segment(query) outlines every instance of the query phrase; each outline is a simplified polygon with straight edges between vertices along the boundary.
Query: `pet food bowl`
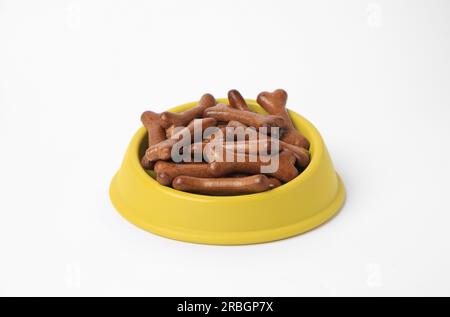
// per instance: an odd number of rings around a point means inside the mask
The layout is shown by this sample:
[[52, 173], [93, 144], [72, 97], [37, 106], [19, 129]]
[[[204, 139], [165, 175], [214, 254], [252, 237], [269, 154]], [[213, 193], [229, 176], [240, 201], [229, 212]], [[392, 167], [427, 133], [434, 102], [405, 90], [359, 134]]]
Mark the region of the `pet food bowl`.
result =
[[[134, 136], [129, 145], [120, 169], [111, 181], [110, 194], [113, 205], [128, 221], [143, 229], [168, 238], [196, 243], [224, 245], [235, 245], [260, 243], [287, 238], [310, 230], [324, 223], [337, 213], [345, 201], [345, 191], [342, 181], [335, 171], [329, 154], [319, 133], [311, 123], [293, 111], [289, 111], [292, 120], [297, 129], [310, 141], [311, 162], [305, 170], [293, 180], [277, 188], [265, 192], [238, 196], [211, 196], [188, 193], [160, 185], [154, 178], [152, 172], [147, 173], [140, 165], [140, 156], [145, 149], [147, 141], [147, 130], [142, 126]], [[266, 113], [254, 100], [247, 100], [248, 105], [254, 112]], [[174, 112], [180, 112], [195, 106], [196, 101], [170, 109]], [[218, 99], [222, 103], [228, 103], [227, 99]]]

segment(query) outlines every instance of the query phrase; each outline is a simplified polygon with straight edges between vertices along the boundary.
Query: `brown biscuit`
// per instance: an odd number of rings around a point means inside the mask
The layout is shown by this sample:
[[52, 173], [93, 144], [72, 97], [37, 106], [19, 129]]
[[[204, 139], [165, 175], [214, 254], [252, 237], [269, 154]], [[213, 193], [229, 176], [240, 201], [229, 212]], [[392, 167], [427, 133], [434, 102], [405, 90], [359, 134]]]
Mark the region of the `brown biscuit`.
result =
[[310, 145], [308, 140], [297, 130], [295, 128], [292, 122], [286, 109], [287, 95], [286, 90], [278, 89], [272, 92], [262, 92], [257, 96], [257, 100], [258, 104], [262, 106], [269, 114], [281, 116], [287, 124], [287, 130], [284, 134], [281, 139], [285, 142], [308, 149]]
[[[239, 162], [236, 158], [234, 162], [224, 161], [220, 162], [218, 161], [209, 163], [212, 170], [212, 173], [218, 177], [226, 176], [232, 174], [241, 173], [254, 174], [258, 174], [262, 173], [262, 166], [270, 166], [270, 162], [264, 162], [260, 160], [260, 157], [255, 157], [253, 161], [249, 155], [244, 155], [244, 162]], [[267, 173], [267, 174], [276, 178], [283, 182], [287, 182], [298, 176], [298, 171], [295, 166], [296, 159], [293, 153], [288, 150], [284, 150], [279, 155], [278, 168], [273, 172]]]
[[208, 108], [204, 111], [204, 117], [211, 117], [216, 119], [219, 121], [238, 121], [248, 126], [254, 127], [258, 129], [262, 127], [266, 127], [268, 128], [273, 127], [286, 128], [287, 126], [285, 121], [282, 116], [270, 115], [263, 115], [248, 111], [238, 110], [227, 106], [223, 104], [219, 104], [215, 106]]
[[[158, 143], [166, 139], [165, 132], [160, 123], [159, 115], [151, 111], [145, 111], [141, 116], [141, 120], [144, 126], [148, 132], [148, 145], [149, 147]], [[149, 170], [153, 168], [153, 162], [147, 160], [144, 154], [141, 160], [141, 164], [144, 168]]]
[[179, 176], [174, 179], [172, 183], [173, 188], [183, 191], [200, 194], [213, 195], [242, 195], [262, 192], [270, 189], [271, 184], [267, 176], [263, 175], [252, 175], [254, 176], [223, 178], [202, 178], [187, 176]]
[[166, 129], [170, 128], [172, 126], [176, 127], [185, 126], [194, 119], [202, 117], [203, 111], [209, 107], [213, 107], [216, 103], [215, 98], [210, 94], [205, 94], [200, 99], [197, 106], [180, 113], [175, 113], [166, 111], [160, 114], [161, 125]]

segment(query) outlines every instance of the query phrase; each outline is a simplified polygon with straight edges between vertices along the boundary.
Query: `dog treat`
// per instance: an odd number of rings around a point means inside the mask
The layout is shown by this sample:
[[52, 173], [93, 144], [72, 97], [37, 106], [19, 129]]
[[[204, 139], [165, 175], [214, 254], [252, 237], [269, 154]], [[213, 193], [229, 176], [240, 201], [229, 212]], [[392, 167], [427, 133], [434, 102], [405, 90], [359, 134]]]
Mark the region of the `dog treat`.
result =
[[156, 178], [159, 183], [163, 185], [170, 185], [175, 177], [183, 175], [184, 176], [203, 177], [201, 178], [211, 177], [215, 177], [208, 163], [177, 163], [162, 161], [158, 161], [155, 165], [154, 169], [156, 174]]
[[200, 99], [197, 106], [183, 112], [179, 113], [175, 113], [166, 111], [160, 114], [161, 125], [166, 129], [172, 126], [178, 127], [181, 126], [185, 126], [194, 119], [201, 117], [205, 109], [212, 107], [216, 104], [215, 98], [210, 94], [205, 94]]
[[308, 140], [296, 130], [290, 129], [285, 132], [285, 133], [281, 138], [281, 140], [287, 143], [308, 149], [310, 145]]
[[[190, 134], [192, 137], [194, 134], [194, 126], [196, 121], [192, 120], [187, 127], [183, 128], [179, 131], [173, 134], [171, 138], [165, 140], [149, 147], [146, 152], [144, 158], [149, 161], [166, 160], [170, 160], [171, 156], [172, 147], [178, 142], [185, 132]], [[195, 119], [197, 120], [201, 120], [201, 126], [202, 130], [215, 125], [217, 121], [213, 118], [204, 118], [202, 119]]]
[[[149, 111], [142, 113], [141, 120], [148, 132], [148, 146], [140, 163], [145, 170], [154, 169], [156, 181], [162, 186], [170, 186], [177, 190], [199, 194], [225, 196], [257, 193], [273, 189], [293, 179], [310, 164], [309, 142], [294, 126], [286, 109], [287, 93], [281, 89], [270, 92], [262, 92], [257, 97], [257, 101], [268, 114], [262, 114], [251, 111], [247, 103], [239, 91], [233, 89], [228, 92], [229, 105], [217, 103], [214, 97], [209, 94], [203, 95], [195, 107], [180, 113], [164, 112], [159, 114]], [[279, 133], [270, 129], [279, 127]]]
[[[272, 155], [277, 153], [281, 150], [288, 150], [292, 152], [296, 158], [296, 165], [300, 168], [304, 168], [309, 164], [310, 160], [309, 152], [305, 148], [293, 145], [280, 140], [278, 140], [279, 144], [277, 149], [274, 149], [273, 145], [274, 139], [263, 135], [258, 135], [258, 139], [252, 140], [233, 141], [234, 139], [225, 138], [225, 140], [221, 139], [222, 138], [211, 140], [213, 145], [217, 146], [215, 142], [221, 142], [223, 151], [228, 151], [233, 150], [236, 152], [241, 153], [265, 155]], [[211, 150], [206, 152], [208, 161], [213, 161], [217, 160], [217, 155], [222, 154], [214, 152], [214, 147], [211, 146]], [[202, 146], [202, 152], [206, 146], [206, 141]], [[199, 145], [195, 145], [196, 149]]]
[[216, 119], [220, 121], [239, 121], [247, 126], [251, 126], [256, 128], [267, 127], [275, 127], [286, 128], [287, 126], [285, 121], [282, 116], [270, 115], [263, 115], [248, 111], [237, 110], [233, 108], [227, 106], [223, 104], [219, 104], [215, 106], [208, 108], [204, 111], [204, 117], [211, 117]]
[[144, 155], [144, 159], [149, 162], [154, 162], [158, 160], [169, 160], [171, 157], [171, 153], [172, 147], [176, 144], [177, 140], [172, 138], [163, 141], [159, 143], [149, 147], [146, 151]]
[[[271, 162], [262, 162], [259, 157], [255, 157], [256, 161], [250, 159], [248, 155], [243, 154], [245, 161], [239, 162], [237, 159], [232, 162], [225, 161], [221, 162], [217, 161], [210, 163], [210, 167], [213, 171], [212, 172], [219, 177], [237, 173], [242, 173], [257, 174], [262, 173], [261, 167], [268, 167]], [[298, 171], [295, 166], [296, 159], [293, 153], [287, 150], [280, 153], [278, 158], [279, 160], [279, 165], [276, 171], [265, 173], [278, 179], [282, 182], [287, 182], [298, 176]]]
[[282, 148], [273, 146], [271, 138], [270, 139], [235, 141], [231, 141], [219, 138], [213, 140], [194, 143], [190, 145], [190, 157], [193, 162], [196, 156], [202, 156], [206, 162], [221, 161], [225, 160], [225, 158], [228, 152], [233, 152], [243, 154], [269, 156], [278, 154]]
[[[154, 145], [166, 139], [166, 134], [160, 123], [159, 115], [151, 111], [146, 111], [141, 115], [141, 120], [144, 126], [148, 132], [148, 146]], [[142, 166], [146, 169], [152, 169], [154, 164], [146, 159], [144, 154], [141, 161]]]
[[286, 109], [287, 96], [287, 92], [281, 89], [278, 89], [272, 92], [262, 92], [257, 96], [257, 100], [258, 104], [262, 106], [269, 114], [273, 115], [277, 115], [283, 117], [287, 125], [287, 130], [284, 134], [281, 139], [283, 141], [294, 145], [303, 147], [309, 150], [309, 143], [307, 139], [301, 134], [295, 128], [292, 122]]
[[271, 183], [266, 175], [254, 175], [252, 176], [225, 178], [202, 178], [187, 176], [179, 176], [174, 179], [172, 183], [173, 188], [183, 191], [200, 194], [213, 195], [239, 195], [257, 193], [265, 191], [271, 188]]
[[[269, 156], [279, 154], [281, 147], [276, 148], [274, 147], [270, 138], [255, 140], [231, 141], [227, 141], [223, 139], [217, 139], [202, 145], [203, 152], [206, 157], [208, 162], [219, 161], [224, 161], [229, 154], [233, 159], [237, 159], [237, 154], [244, 155], [248, 155], [253, 156], [257, 155], [264, 156]], [[197, 149], [198, 152], [198, 145], [196, 145]]]
[[237, 90], [233, 89], [228, 92], [228, 98], [230, 106], [239, 110], [246, 111], [250, 111], [250, 110], [245, 100], [242, 96]]
[[[247, 173], [254, 174], [258, 171], [261, 171], [261, 166], [268, 163], [257, 161], [258, 157], [254, 156], [255, 161], [251, 161], [248, 155], [242, 154], [245, 161], [243, 162], [213, 162], [208, 164], [206, 163], [183, 163], [179, 164], [171, 162], [159, 161], [155, 164], [155, 170], [157, 181], [163, 185], [169, 185], [176, 176], [192, 176], [205, 178], [220, 177], [238, 173]], [[288, 151], [284, 151], [279, 157], [280, 163], [280, 168], [275, 172], [269, 174], [285, 182], [296, 176], [297, 171], [293, 165], [293, 161], [290, 162], [288, 156]], [[290, 169], [288, 165], [292, 165]], [[233, 155], [237, 155], [235, 152]]]

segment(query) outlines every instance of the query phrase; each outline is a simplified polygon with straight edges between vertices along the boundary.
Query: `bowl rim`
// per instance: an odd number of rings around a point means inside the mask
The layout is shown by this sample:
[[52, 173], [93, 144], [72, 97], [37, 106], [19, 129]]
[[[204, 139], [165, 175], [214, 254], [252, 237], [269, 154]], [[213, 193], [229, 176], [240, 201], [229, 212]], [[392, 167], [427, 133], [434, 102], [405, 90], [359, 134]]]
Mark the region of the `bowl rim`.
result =
[[[312, 123], [302, 116], [292, 110], [287, 109], [290, 116], [293, 120], [294, 126], [300, 131], [308, 131], [310, 146], [311, 161], [304, 171], [303, 171], [296, 177], [290, 181], [278, 187], [265, 192], [242, 195], [228, 196], [217, 196], [197, 194], [180, 191], [160, 184], [141, 166], [139, 154], [139, 150], [143, 141], [147, 134], [147, 129], [143, 126], [136, 132], [129, 146], [129, 162], [131, 167], [142, 180], [147, 183], [155, 189], [165, 194], [174, 196], [174, 198], [183, 199], [196, 200], [204, 202], [219, 201], [223, 202], [256, 200], [264, 198], [268, 199], [293, 188], [304, 182], [312, 176], [319, 167], [320, 162], [324, 153], [324, 145], [323, 140], [319, 132]], [[169, 109], [168, 111], [175, 112], [180, 112], [190, 108], [198, 104], [198, 101], [185, 103]], [[250, 108], [259, 113], [268, 113], [253, 99], [245, 99]], [[216, 98], [218, 103], [222, 103], [229, 104], [228, 99], [224, 98]], [[301, 121], [301, 125], [300, 130], [298, 126], [297, 121]]]

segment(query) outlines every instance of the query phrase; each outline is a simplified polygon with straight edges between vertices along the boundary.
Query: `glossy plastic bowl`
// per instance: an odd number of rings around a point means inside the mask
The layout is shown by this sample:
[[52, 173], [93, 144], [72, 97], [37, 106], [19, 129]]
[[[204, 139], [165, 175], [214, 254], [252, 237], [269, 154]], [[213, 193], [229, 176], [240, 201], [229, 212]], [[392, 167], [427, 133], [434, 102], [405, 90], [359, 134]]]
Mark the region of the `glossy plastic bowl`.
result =
[[[319, 133], [313, 125], [304, 118], [292, 111], [288, 111], [294, 124], [310, 141], [311, 163], [301, 174], [291, 181], [277, 188], [266, 192], [239, 196], [211, 196], [186, 193], [161, 185], [141, 167], [139, 158], [145, 148], [147, 133], [144, 127], [140, 128], [131, 141], [120, 169], [114, 177], [110, 187], [110, 197], [115, 208], [130, 222], [143, 229], [168, 238], [196, 243], [230, 245], [261, 243], [294, 236], [312, 229], [324, 223], [338, 212], [345, 199], [345, 191], [342, 181], [335, 171], [328, 152]], [[195, 106], [197, 102], [191, 102], [170, 110], [174, 112], [179, 112]], [[260, 113], [266, 113], [254, 100], [247, 100], [251, 109]], [[227, 99], [219, 99], [218, 102], [227, 103]]]

